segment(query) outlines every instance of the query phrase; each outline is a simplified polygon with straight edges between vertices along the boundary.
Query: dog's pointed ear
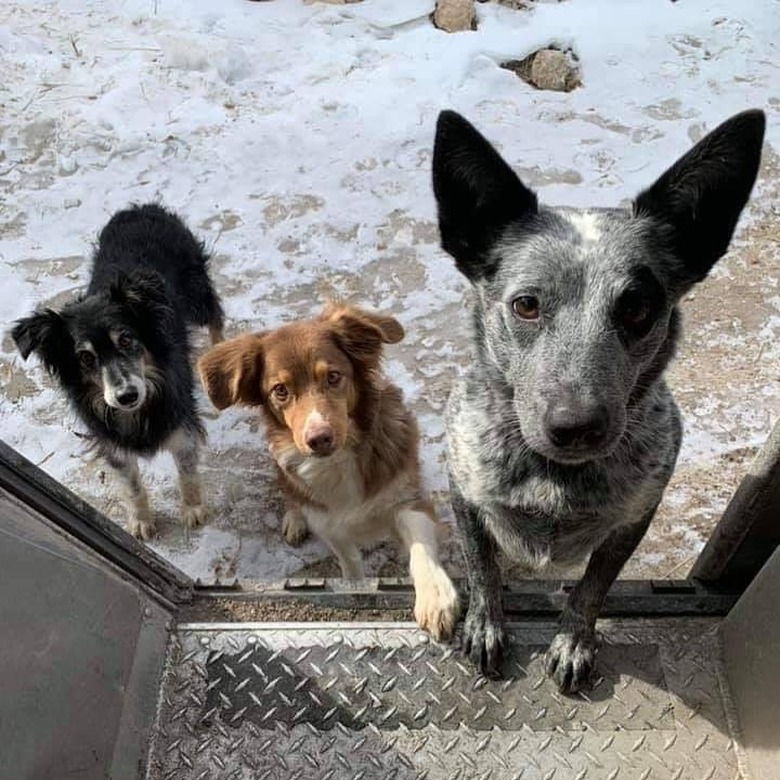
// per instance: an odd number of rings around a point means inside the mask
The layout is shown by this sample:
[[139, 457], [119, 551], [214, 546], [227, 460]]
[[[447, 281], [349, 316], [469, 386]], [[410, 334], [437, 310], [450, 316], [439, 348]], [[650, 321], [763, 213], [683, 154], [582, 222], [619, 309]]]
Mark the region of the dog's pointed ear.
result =
[[334, 334], [344, 352], [353, 358], [369, 365], [375, 365], [380, 360], [383, 344], [392, 344], [400, 342], [405, 335], [403, 327], [395, 318], [375, 312], [371, 312], [349, 305], [329, 302], [321, 316], [333, 329]]
[[197, 362], [198, 372], [203, 386], [212, 403], [217, 409], [222, 410], [236, 404], [255, 406], [263, 404], [262, 382], [263, 362], [262, 334], [247, 334], [220, 343], [208, 350]]
[[67, 326], [61, 315], [53, 310], [45, 309], [17, 321], [11, 331], [11, 335], [20, 353], [25, 361], [33, 351], [38, 355], [51, 375], [60, 376], [60, 368], [67, 360], [69, 351], [73, 351], [73, 341]]
[[659, 177], [652, 186], [639, 194], [634, 203], [634, 216], [640, 217], [650, 216], [668, 231], [674, 254], [681, 260], [680, 281], [684, 287], [702, 280], [721, 256], [726, 252], [740, 215], [751, 193], [758, 171], [765, 128], [765, 116], [761, 110], [749, 110], [736, 115], [714, 129]]
[[438, 207], [438, 216], [442, 248], [455, 259], [457, 268], [472, 281], [490, 274], [493, 269], [490, 262], [489, 249], [507, 225], [514, 221], [522, 221], [536, 214], [538, 206], [536, 194], [524, 185], [492, 145], [463, 117], [452, 111], [442, 111], [437, 122], [433, 159], [433, 187]]

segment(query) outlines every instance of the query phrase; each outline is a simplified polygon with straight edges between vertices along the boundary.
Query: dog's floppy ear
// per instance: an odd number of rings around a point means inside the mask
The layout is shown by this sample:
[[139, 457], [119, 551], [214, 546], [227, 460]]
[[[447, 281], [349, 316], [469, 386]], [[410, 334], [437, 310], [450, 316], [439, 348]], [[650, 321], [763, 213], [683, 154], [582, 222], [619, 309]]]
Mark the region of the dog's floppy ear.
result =
[[262, 386], [263, 355], [262, 334], [247, 334], [220, 343], [210, 349], [198, 360], [197, 367], [202, 384], [214, 406], [220, 411], [237, 403], [255, 407], [263, 403]]
[[438, 216], [442, 248], [455, 258], [457, 268], [472, 281], [490, 274], [492, 270], [488, 251], [507, 224], [514, 221], [521, 221], [537, 213], [537, 199], [535, 194], [524, 185], [491, 144], [463, 117], [452, 111], [442, 111], [438, 117], [433, 157], [433, 187], [438, 206]]
[[680, 283], [685, 286], [701, 281], [727, 249], [741, 212], [749, 197], [758, 172], [765, 126], [765, 116], [761, 110], [751, 110], [737, 114], [714, 129], [673, 165], [648, 189], [639, 194], [634, 205], [635, 217], [650, 216], [670, 231], [672, 250], [682, 263]]
[[110, 287], [109, 296], [111, 300], [127, 307], [132, 311], [143, 329], [144, 325], [157, 329], [164, 330], [172, 323], [173, 313], [171, 303], [166, 292], [164, 280], [159, 273], [150, 269], [138, 269], [117, 277]]
[[349, 356], [370, 366], [379, 362], [383, 344], [392, 344], [400, 342], [405, 334], [402, 326], [394, 317], [364, 310], [350, 305], [335, 303], [328, 303], [321, 318], [332, 326], [334, 334], [341, 347]]
[[50, 309], [45, 309], [17, 321], [10, 334], [25, 361], [33, 351], [37, 354], [52, 376], [60, 376], [64, 365], [68, 363], [68, 357], [73, 349], [73, 341], [67, 326], [61, 315]]

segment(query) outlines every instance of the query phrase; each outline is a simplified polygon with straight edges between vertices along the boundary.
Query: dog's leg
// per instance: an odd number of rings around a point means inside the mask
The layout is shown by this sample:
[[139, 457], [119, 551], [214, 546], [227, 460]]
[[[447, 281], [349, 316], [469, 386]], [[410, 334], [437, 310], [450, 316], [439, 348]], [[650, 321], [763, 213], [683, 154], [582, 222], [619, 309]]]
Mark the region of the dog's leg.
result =
[[468, 503], [462, 496], [450, 478], [451, 501], [456, 518], [467, 567], [469, 586], [469, 604], [462, 635], [462, 647], [482, 673], [488, 676], [500, 676], [503, 652], [506, 642], [503, 611], [501, 574], [497, 562], [496, 542], [486, 529], [476, 507]]
[[208, 312], [207, 321], [210, 340], [212, 345], [216, 345], [224, 340], [224, 313], [218, 298], [211, 285], [210, 281], [207, 282], [209, 293], [207, 297], [207, 306]]
[[336, 556], [341, 568], [343, 579], [358, 580], [365, 578], [363, 557], [359, 547], [355, 543], [352, 538], [342, 535], [349, 533], [349, 528], [339, 528], [338, 519], [333, 519], [327, 511], [303, 504], [301, 508], [304, 515], [307, 526], [314, 534], [328, 545]]
[[195, 435], [180, 429], [168, 442], [166, 446], [173, 456], [178, 472], [180, 489], [182, 501], [182, 522], [185, 528], [192, 528], [201, 525], [205, 522], [207, 512], [203, 496], [204, 490], [198, 470], [199, 452], [199, 444]]
[[295, 547], [300, 546], [309, 534], [309, 530], [306, 518], [299, 505], [291, 501], [287, 501], [287, 509], [282, 519], [282, 532], [284, 537], [288, 544]]
[[326, 541], [329, 545], [338, 559], [342, 572], [342, 578], [350, 580], [360, 580], [365, 578], [365, 574], [363, 558], [361, 551], [357, 546], [345, 540], [339, 540], [327, 539]]
[[222, 321], [210, 323], [208, 328], [209, 332], [210, 341], [213, 346], [225, 340], [224, 339], [224, 329]]
[[363, 558], [362, 554], [359, 548], [352, 542], [342, 538], [333, 538], [323, 537], [324, 541], [331, 547], [339, 562], [342, 572], [342, 578], [350, 580], [360, 580], [365, 578], [365, 574]]
[[655, 506], [639, 523], [619, 528], [612, 532], [601, 545], [592, 552], [585, 573], [572, 591], [560, 618], [558, 631], [547, 652], [545, 662], [547, 674], [556, 682], [562, 692], [575, 692], [586, 684], [592, 670], [598, 646], [595, 625], [601, 607], [608, 591], [626, 562], [642, 539], [655, 512]]
[[130, 518], [128, 524], [128, 530], [131, 535], [138, 539], [146, 541], [153, 537], [157, 528], [150, 509], [148, 495], [145, 487], [142, 482], [137, 458], [133, 455], [122, 453], [112, 453], [106, 456], [106, 460], [115, 471], [122, 481], [130, 502]]
[[395, 522], [398, 534], [409, 554], [409, 567], [415, 590], [415, 620], [422, 629], [428, 631], [435, 641], [446, 640], [451, 636], [459, 615], [459, 602], [457, 593], [449, 577], [439, 562], [435, 520], [423, 511], [402, 508], [396, 515]]

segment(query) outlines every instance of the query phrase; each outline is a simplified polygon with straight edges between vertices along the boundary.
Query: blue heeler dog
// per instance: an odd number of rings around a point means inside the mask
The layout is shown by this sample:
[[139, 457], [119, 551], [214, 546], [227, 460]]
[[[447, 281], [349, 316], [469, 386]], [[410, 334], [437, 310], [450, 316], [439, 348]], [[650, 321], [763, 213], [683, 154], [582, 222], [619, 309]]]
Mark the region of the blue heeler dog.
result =
[[464, 650], [486, 675], [500, 674], [505, 638], [497, 550], [536, 569], [550, 563], [574, 563], [590, 555], [585, 573], [571, 593], [546, 659], [547, 672], [563, 691], [575, 691], [587, 683], [597, 648], [595, 622], [607, 591], [645, 533], [673, 471], [681, 442], [680, 415], [663, 377], [680, 334], [679, 300], [724, 255], [757, 176], [765, 124], [764, 113], [754, 110], [735, 115], [704, 138], [636, 198], [632, 209], [587, 210], [543, 207], [491, 145], [462, 116], [447, 110], [438, 117], [432, 173], [442, 245], [473, 286], [474, 360], [452, 391], [447, 412], [448, 461], [452, 502], [467, 562], [470, 601], [463, 633]]

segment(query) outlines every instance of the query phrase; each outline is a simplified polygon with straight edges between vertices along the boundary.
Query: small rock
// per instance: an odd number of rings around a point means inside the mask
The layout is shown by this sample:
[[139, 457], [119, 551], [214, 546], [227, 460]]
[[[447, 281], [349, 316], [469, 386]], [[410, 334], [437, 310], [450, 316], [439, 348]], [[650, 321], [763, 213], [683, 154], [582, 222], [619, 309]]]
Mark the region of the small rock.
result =
[[577, 79], [575, 70], [564, 52], [552, 49], [545, 49], [537, 52], [531, 66], [531, 81], [540, 89], [559, 91], [569, 91], [574, 88], [573, 83]]
[[434, 25], [438, 28], [450, 33], [454, 32], [472, 30], [476, 29], [474, 9], [474, 0], [437, 0], [433, 17]]
[[515, 60], [503, 63], [501, 67], [511, 70], [525, 81], [538, 89], [569, 92], [581, 85], [580, 77], [575, 55], [571, 52], [548, 48], [537, 51], [522, 60]]
[[81, 199], [75, 198], [68, 198], [64, 200], [63, 205], [65, 209], [70, 209], [79, 207], [82, 203]]

